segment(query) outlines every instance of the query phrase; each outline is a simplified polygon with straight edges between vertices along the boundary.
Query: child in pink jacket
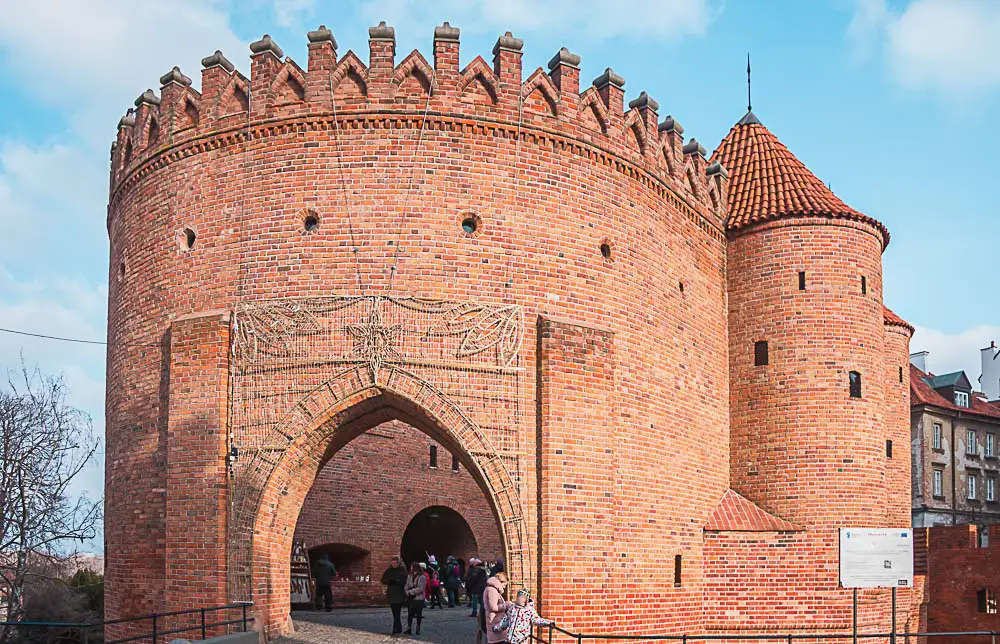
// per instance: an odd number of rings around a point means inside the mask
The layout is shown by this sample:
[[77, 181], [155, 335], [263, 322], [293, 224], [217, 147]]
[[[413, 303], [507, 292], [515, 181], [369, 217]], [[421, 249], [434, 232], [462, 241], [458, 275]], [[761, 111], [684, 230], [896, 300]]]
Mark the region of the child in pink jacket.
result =
[[525, 589], [519, 589], [515, 602], [508, 602], [506, 610], [502, 619], [499, 624], [493, 626], [493, 632], [499, 632], [506, 631], [506, 641], [510, 644], [520, 644], [529, 641], [534, 626], [547, 626], [555, 622], [540, 617], [536, 611], [529, 592]]

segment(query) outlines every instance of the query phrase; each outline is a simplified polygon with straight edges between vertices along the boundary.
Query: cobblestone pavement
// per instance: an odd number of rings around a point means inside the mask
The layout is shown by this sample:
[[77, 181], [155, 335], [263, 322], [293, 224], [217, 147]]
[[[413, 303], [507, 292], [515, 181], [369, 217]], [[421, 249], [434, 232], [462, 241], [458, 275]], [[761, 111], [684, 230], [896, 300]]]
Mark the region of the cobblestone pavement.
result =
[[[296, 633], [278, 640], [283, 644], [315, 644], [338, 643], [365, 644], [415, 642], [442, 644], [474, 644], [477, 620], [470, 617], [468, 608], [463, 606], [450, 609], [425, 609], [420, 635], [390, 637], [391, 615], [389, 608], [337, 609], [330, 613], [306, 611], [297, 611], [292, 614]], [[406, 612], [404, 608], [402, 625], [406, 628]]]

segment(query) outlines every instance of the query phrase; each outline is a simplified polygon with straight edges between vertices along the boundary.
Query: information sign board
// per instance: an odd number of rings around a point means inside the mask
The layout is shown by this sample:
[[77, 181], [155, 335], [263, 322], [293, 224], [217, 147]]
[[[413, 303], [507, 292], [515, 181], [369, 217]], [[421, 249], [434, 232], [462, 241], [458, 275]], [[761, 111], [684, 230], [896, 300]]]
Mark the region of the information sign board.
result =
[[843, 588], [912, 587], [913, 581], [913, 538], [911, 529], [883, 529], [841, 528], [840, 533], [840, 583]]

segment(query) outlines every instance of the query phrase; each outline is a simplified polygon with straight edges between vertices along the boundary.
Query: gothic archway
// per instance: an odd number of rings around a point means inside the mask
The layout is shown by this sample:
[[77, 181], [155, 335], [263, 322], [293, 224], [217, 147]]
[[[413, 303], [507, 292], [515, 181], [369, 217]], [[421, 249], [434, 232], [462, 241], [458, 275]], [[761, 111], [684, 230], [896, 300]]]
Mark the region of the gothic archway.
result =
[[461, 560], [466, 560], [477, 554], [478, 547], [472, 528], [460, 512], [446, 506], [430, 506], [422, 510], [412, 517], [403, 533], [399, 550], [405, 561], [420, 561], [428, 554], [433, 554], [439, 562], [444, 562], [448, 556], [455, 556]]
[[[253, 601], [259, 620], [268, 633], [286, 628], [289, 604], [287, 586], [292, 535], [301, 506], [321, 466], [348, 441], [382, 422], [396, 418], [424, 432], [456, 454], [483, 491], [494, 512], [505, 548], [508, 568], [515, 586], [532, 584], [529, 549], [517, 478], [518, 394], [520, 335], [523, 331], [518, 308], [504, 305], [459, 304], [377, 296], [280, 301], [245, 305], [235, 313], [231, 359], [231, 450], [233, 457], [230, 480], [229, 553], [230, 598]], [[474, 386], [476, 396], [461, 400], [462, 394]], [[476, 418], [490, 420], [489, 428], [481, 427]]]

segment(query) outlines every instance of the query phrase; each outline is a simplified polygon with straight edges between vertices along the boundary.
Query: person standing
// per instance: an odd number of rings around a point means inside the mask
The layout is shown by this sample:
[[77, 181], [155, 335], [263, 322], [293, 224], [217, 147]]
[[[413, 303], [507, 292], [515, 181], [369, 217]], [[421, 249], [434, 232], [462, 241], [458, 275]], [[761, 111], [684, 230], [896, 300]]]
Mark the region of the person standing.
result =
[[419, 635], [426, 595], [427, 578], [418, 561], [410, 564], [410, 572], [404, 588], [407, 598], [407, 606], [408, 610], [407, 617], [408, 625], [404, 634], [413, 634], [413, 621], [416, 620], [416, 629], [415, 634]]
[[443, 609], [441, 597], [441, 583], [440, 574], [436, 564], [431, 564], [429, 568], [429, 582], [430, 604], [429, 606], [432, 610], [435, 606]]
[[501, 628], [495, 631], [492, 627], [500, 625], [507, 609], [507, 603], [503, 597], [508, 581], [507, 574], [502, 571], [487, 579], [486, 588], [483, 594], [483, 607], [481, 612], [480, 631], [477, 635], [477, 644], [480, 640], [481, 633], [485, 632], [487, 644], [501, 644], [506, 642], [507, 629]]
[[471, 617], [476, 617], [482, 602], [482, 594], [485, 590], [487, 578], [487, 574], [482, 562], [477, 558], [470, 559], [470, 567], [466, 582], [466, 589], [471, 601]]
[[552, 621], [540, 617], [534, 607], [529, 591], [523, 588], [519, 590], [515, 601], [506, 603], [507, 609], [499, 624], [493, 627], [494, 632], [506, 631], [506, 644], [524, 644], [531, 639], [533, 629], [537, 626], [545, 626], [554, 625]]
[[407, 596], [405, 589], [407, 578], [406, 570], [401, 564], [400, 556], [393, 556], [389, 566], [382, 575], [381, 583], [386, 586], [386, 596], [389, 603], [393, 618], [392, 635], [402, 634], [401, 612], [403, 604], [406, 602]]
[[332, 581], [336, 571], [335, 567], [326, 553], [321, 553], [317, 562], [314, 567], [313, 574], [316, 586], [316, 595], [315, 599], [317, 611], [321, 608], [321, 603], [326, 612], [332, 611]]
[[461, 584], [461, 575], [457, 560], [454, 556], [449, 556], [446, 561], [443, 573], [444, 579], [444, 588], [447, 594], [448, 608], [454, 608], [458, 602], [458, 594]]

